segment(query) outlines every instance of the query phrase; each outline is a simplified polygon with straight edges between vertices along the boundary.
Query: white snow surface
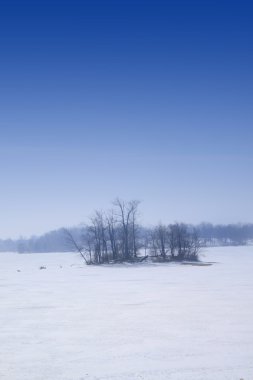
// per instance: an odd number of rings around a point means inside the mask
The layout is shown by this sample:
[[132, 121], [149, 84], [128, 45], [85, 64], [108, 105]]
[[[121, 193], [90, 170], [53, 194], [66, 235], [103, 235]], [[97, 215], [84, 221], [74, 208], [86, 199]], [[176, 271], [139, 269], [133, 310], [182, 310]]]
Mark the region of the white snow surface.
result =
[[[240, 247], [211, 248], [202, 251], [202, 260], [217, 262], [211, 266], [187, 266], [176, 264], [155, 264], [100, 266], [86, 266], [76, 253], [23, 254], [0, 253], [0, 380], [174, 380], [253, 380], [253, 246]], [[40, 265], [47, 268], [40, 271]]]

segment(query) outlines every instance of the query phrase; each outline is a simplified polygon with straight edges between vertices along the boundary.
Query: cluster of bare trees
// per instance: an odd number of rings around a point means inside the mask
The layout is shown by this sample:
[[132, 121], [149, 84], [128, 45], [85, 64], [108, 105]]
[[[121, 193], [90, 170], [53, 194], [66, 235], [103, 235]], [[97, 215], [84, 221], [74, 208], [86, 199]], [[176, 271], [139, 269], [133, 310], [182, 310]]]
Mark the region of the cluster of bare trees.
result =
[[99, 211], [95, 211], [94, 215], [90, 218], [90, 223], [84, 230], [81, 241], [81, 245], [78, 244], [69, 231], [67, 231], [68, 239], [82, 255], [87, 263], [98, 264], [111, 262], [134, 261], [138, 261], [138, 252], [139, 248], [138, 235], [138, 222], [137, 224], [138, 208], [139, 202], [135, 200], [127, 202], [117, 199], [113, 203], [113, 207], [109, 212]]
[[150, 253], [153, 257], [160, 258], [163, 260], [179, 261], [186, 260], [197, 260], [200, 247], [200, 242], [197, 233], [195, 229], [191, 228], [184, 224], [175, 223], [167, 226], [162, 224], [160, 224], [150, 231], [149, 248]]
[[184, 224], [173, 224], [168, 226], [161, 224], [151, 229], [146, 229], [141, 227], [138, 222], [138, 210], [139, 202], [135, 200], [127, 202], [117, 199], [113, 203], [113, 207], [109, 212], [99, 211], [95, 211], [88, 224], [84, 229], [80, 239], [73, 236], [70, 231], [66, 231], [66, 235], [73, 248], [78, 250], [87, 264], [98, 264], [129, 261], [134, 262], [140, 262], [150, 257], [154, 260], [170, 261], [197, 260], [200, 246], [198, 237], [196, 231]]

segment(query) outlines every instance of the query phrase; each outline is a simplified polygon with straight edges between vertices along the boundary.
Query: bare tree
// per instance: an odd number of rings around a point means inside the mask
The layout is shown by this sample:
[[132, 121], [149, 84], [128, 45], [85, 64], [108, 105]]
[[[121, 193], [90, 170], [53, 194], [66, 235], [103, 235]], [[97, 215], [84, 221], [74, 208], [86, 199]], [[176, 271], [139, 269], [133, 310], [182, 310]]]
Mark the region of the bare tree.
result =
[[101, 211], [96, 210], [94, 214], [90, 219], [91, 220], [91, 224], [88, 229], [89, 229], [91, 237], [93, 234], [93, 246], [94, 262], [98, 264], [104, 263], [109, 261], [108, 251], [107, 232], [107, 228], [105, 220], [104, 213]]
[[152, 239], [153, 237], [153, 247], [155, 250], [155, 254], [160, 256], [165, 260], [169, 251], [169, 239], [168, 228], [164, 225], [160, 223], [157, 227], [154, 228], [153, 234]]
[[111, 252], [112, 258], [114, 261], [118, 259], [119, 253], [119, 247], [117, 241], [117, 221], [116, 219], [114, 210], [113, 209], [109, 211], [106, 217], [107, 226]]
[[137, 225], [136, 221], [137, 217], [138, 206], [140, 202], [135, 200], [128, 202], [123, 201], [118, 198], [113, 202], [113, 204], [117, 210], [115, 212], [118, 219], [118, 223], [119, 223], [121, 227], [122, 243], [122, 255], [123, 259], [127, 260], [134, 257], [137, 257], [137, 246], [136, 242], [137, 236]]
[[169, 240], [170, 254], [172, 259], [176, 258], [175, 257], [175, 253], [177, 245], [177, 235], [178, 225], [176, 224], [169, 226]]

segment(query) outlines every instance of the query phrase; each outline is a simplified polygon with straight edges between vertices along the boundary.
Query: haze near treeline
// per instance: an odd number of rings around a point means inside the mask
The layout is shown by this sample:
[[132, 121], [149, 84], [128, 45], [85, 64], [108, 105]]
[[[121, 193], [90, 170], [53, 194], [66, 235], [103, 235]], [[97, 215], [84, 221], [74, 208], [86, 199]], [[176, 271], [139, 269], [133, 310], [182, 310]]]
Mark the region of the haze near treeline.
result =
[[86, 220], [94, 209], [106, 208], [117, 196], [123, 199], [137, 199], [141, 201], [141, 220], [144, 225], [182, 221], [188, 223], [207, 221], [214, 223], [252, 222], [253, 208], [252, 200], [253, 182], [251, 173], [253, 160], [252, 145], [252, 24], [251, 19], [252, 5], [248, 2], [181, 1], [131, 2], [96, 1], [50, 2], [11, 1], [1, 5], [0, 20], [1, 46], [0, 141], [1, 195], [0, 200], [0, 238], [36, 235], [66, 225], [75, 225]]

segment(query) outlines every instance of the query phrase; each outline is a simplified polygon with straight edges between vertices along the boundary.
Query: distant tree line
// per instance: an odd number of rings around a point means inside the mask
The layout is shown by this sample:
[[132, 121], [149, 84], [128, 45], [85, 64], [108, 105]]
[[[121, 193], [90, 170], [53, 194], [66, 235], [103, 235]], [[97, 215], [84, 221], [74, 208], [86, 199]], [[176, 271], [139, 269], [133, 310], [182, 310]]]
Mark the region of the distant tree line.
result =
[[223, 245], [223, 246], [230, 245], [244, 245], [253, 240], [253, 224], [238, 224], [218, 225], [214, 225], [210, 223], [203, 223], [197, 226], [196, 225], [196, 230], [201, 240], [201, 244], [204, 246], [208, 246]]
[[[12, 239], [0, 240], [0, 252], [9, 252], [30, 253], [35, 252], [33, 253], [46, 252], [64, 252], [68, 250], [66, 246], [65, 239], [65, 233], [63, 228], [58, 230], [50, 232], [38, 237], [34, 236], [28, 239], [26, 238]], [[76, 236], [80, 234], [81, 228], [73, 228], [73, 232]]]

